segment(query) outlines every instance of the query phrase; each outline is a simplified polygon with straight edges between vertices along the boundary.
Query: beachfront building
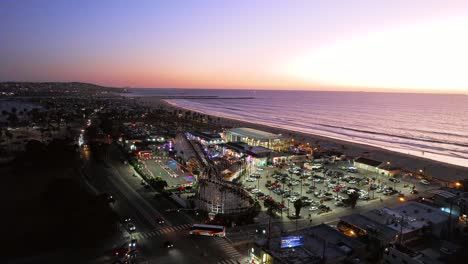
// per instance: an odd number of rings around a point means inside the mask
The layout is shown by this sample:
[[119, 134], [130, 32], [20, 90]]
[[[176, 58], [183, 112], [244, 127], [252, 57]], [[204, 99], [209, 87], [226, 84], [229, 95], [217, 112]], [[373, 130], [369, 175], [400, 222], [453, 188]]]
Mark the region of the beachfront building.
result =
[[267, 148], [259, 146], [251, 146], [246, 143], [242, 142], [228, 142], [228, 143], [220, 145], [219, 146], [221, 149], [223, 155], [235, 157], [239, 159], [244, 159], [249, 164], [258, 167], [266, 166], [270, 156], [273, 151]]
[[187, 132], [187, 137], [191, 140], [195, 140], [206, 146], [211, 146], [225, 143], [219, 133], [213, 132]]
[[396, 167], [391, 165], [390, 162], [384, 162], [367, 158], [361, 157], [360, 157], [354, 160], [354, 166], [355, 168], [364, 170], [372, 172], [391, 177], [393, 177], [401, 172], [401, 168]]
[[259, 146], [263, 147], [277, 151], [284, 151], [289, 148], [289, 144], [288, 140], [284, 138], [281, 134], [275, 134], [271, 133], [250, 128], [232, 128], [226, 132], [225, 137], [226, 142], [244, 142], [251, 146]]
[[354, 160], [354, 167], [357, 167], [355, 168], [360, 169], [372, 172], [379, 173], [379, 166], [384, 162], [361, 157], [360, 157]]

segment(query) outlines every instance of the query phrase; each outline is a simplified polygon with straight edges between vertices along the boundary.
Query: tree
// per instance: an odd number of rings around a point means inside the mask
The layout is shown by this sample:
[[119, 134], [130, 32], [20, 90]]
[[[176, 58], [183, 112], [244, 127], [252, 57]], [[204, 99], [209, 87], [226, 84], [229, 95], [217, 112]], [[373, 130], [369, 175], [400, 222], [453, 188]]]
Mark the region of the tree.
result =
[[277, 212], [279, 212], [281, 210], [278, 203], [274, 201], [271, 199], [267, 199], [264, 201], [264, 205], [267, 209], [267, 212], [270, 216]]
[[300, 211], [303, 206], [303, 204], [302, 199], [299, 199], [294, 202], [295, 212], [295, 216], [298, 217], [299, 217]]
[[7, 118], [8, 123], [9, 121], [9, 125], [14, 126], [17, 124], [19, 120], [16, 114], [14, 113], [10, 113], [8, 117]]
[[151, 186], [158, 192], [160, 193], [164, 192], [164, 189], [169, 186], [168, 185], [166, 181], [158, 179], [151, 179], [150, 182]]
[[349, 194], [348, 195], [348, 196], [350, 200], [350, 204], [352, 209], [354, 209], [357, 203], [358, 197], [359, 199], [359, 194], [357, 192], [353, 192]]

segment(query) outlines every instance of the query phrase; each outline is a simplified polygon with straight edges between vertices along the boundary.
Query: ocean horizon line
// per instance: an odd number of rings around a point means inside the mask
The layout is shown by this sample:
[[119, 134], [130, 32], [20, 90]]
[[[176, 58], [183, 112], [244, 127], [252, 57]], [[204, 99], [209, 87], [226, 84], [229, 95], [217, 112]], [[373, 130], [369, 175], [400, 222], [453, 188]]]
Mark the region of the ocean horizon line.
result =
[[273, 92], [319, 92], [342, 93], [356, 93], [397, 94], [403, 94], [426, 95], [463, 95], [468, 96], [468, 91], [436, 91], [420, 91], [412, 90], [404, 91], [396, 89], [380, 90], [341, 90], [309, 89], [291, 89], [257, 88], [217, 88], [195, 87], [183, 88], [185, 87], [114, 87], [117, 88], [124, 88], [128, 90], [176, 90], [205, 91], [240, 91], [247, 92], [245, 91], [256, 92], [266, 92], [264, 91]]

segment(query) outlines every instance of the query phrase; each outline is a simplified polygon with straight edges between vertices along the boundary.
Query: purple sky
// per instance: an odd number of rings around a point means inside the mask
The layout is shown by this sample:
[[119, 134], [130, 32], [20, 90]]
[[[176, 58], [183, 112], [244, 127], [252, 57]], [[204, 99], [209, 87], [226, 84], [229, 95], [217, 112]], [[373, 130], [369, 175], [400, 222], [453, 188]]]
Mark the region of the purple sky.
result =
[[[116, 86], [152, 87], [250, 88], [295, 89], [322, 89], [327, 86], [337, 89], [369, 87], [373, 89], [410, 88], [415, 89], [468, 91], [468, 81], [456, 67], [465, 67], [466, 49], [462, 46], [468, 38], [463, 30], [468, 24], [468, 1], [395, 0], [391, 1], [368, 0], [286, 1], [119, 1], [66, 1], [2, 0], [0, 4], [0, 59], [0, 81], [81, 81]], [[427, 67], [427, 59], [439, 67]], [[399, 63], [410, 66], [401, 69]], [[422, 53], [420, 46], [426, 47]]]

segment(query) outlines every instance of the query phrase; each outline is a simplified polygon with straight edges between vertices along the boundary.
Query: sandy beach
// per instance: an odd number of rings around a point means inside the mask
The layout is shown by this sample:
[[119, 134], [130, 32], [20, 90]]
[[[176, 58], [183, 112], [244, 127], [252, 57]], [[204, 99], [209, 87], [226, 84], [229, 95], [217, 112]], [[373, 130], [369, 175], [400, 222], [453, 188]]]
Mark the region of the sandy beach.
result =
[[[296, 142], [305, 143], [309, 143], [312, 145], [318, 145], [327, 148], [333, 148], [342, 152], [349, 157], [365, 157], [385, 162], [389, 162], [394, 166], [413, 171], [423, 170], [426, 176], [444, 181], [449, 181], [451, 182], [468, 178], [468, 168], [405, 154], [391, 151], [377, 147], [361, 144], [334, 139], [316, 135], [287, 130], [244, 121], [219, 117], [219, 122], [217, 116], [213, 116], [217, 126], [234, 127], [248, 127], [280, 134], [288, 138], [293, 138]], [[156, 107], [162, 107], [168, 109], [176, 109], [187, 110], [180, 107], [174, 106], [168, 103], [161, 97], [140, 97], [143, 103], [149, 106]]]

